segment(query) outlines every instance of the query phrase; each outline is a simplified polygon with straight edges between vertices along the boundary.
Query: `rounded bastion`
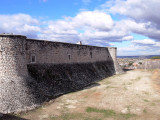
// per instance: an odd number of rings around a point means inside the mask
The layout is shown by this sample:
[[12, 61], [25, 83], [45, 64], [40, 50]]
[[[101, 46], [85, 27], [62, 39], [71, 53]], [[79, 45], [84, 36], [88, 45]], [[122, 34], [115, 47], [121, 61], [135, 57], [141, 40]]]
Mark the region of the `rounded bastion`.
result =
[[26, 106], [32, 106], [33, 104], [32, 95], [31, 97], [30, 91], [27, 86], [28, 75], [27, 68], [26, 57], [25, 50], [26, 38], [25, 36], [8, 34], [0, 34], [0, 112], [3, 113], [8, 113], [21, 111], [27, 108]]

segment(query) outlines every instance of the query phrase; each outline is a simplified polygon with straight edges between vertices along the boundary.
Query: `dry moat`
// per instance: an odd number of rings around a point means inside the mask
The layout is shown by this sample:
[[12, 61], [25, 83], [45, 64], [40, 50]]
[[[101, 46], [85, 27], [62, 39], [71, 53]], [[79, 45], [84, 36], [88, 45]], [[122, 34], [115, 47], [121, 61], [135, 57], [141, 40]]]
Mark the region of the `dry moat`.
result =
[[160, 119], [160, 91], [159, 86], [160, 70], [156, 69], [157, 70], [132, 70], [120, 75], [115, 75], [111, 77], [107, 78], [88, 87], [82, 90], [75, 92], [63, 95], [45, 104], [41, 107], [35, 110], [12, 117], [6, 116], [3, 117], [3, 120], [61, 120], [123, 120], [127, 119], [134, 120], [156, 120]]

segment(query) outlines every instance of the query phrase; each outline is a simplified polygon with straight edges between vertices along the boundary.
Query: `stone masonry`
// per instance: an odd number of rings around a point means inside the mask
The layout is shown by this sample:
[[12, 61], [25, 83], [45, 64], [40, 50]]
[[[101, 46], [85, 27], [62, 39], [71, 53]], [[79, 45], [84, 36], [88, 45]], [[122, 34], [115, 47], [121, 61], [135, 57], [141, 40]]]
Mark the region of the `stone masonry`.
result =
[[7, 113], [18, 112], [32, 109], [40, 105], [44, 102], [54, 98], [55, 96], [80, 89], [94, 82], [95, 81], [100, 80], [106, 77], [123, 72], [119, 66], [116, 59], [116, 48], [112, 47], [100, 47], [84, 45], [72, 44], [68, 43], [56, 42], [40, 40], [28, 39], [24, 36], [20, 35], [13, 35], [1, 34], [0, 37], [0, 113]]

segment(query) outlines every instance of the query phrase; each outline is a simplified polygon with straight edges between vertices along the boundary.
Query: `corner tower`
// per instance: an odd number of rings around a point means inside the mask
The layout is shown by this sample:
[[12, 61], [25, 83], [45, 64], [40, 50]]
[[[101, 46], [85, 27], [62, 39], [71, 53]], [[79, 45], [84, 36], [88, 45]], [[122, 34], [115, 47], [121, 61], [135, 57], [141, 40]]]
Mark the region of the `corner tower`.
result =
[[119, 65], [117, 61], [117, 48], [115, 47], [108, 47], [109, 52], [111, 56], [114, 63], [115, 72], [117, 72], [114, 74], [118, 74], [123, 73], [123, 71], [121, 67]]
[[25, 36], [17, 35], [4, 34], [0, 34], [0, 78], [1, 78], [5, 76], [11, 77], [20, 76], [27, 76], [27, 72], [26, 55], [25, 50], [26, 38]]
[[0, 113], [7, 113], [16, 112], [20, 111], [25, 110], [30, 107], [33, 106], [34, 101], [33, 98], [34, 98], [31, 93], [28, 86], [28, 81], [30, 80], [28, 74], [27, 70], [26, 55], [26, 51], [25, 47], [26, 43], [26, 38], [25, 36], [17, 35], [4, 34], [0, 34]]

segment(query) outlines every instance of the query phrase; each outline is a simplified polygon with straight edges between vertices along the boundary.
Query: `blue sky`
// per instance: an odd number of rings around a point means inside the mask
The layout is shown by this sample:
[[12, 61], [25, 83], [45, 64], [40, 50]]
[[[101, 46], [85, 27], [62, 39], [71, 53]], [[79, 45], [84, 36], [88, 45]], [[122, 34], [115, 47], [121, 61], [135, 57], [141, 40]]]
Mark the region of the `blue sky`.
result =
[[83, 9], [92, 10], [93, 10], [97, 7], [98, 7], [106, 1], [104, 0], [92, 0], [92, 2], [89, 0], [4, 0], [6, 1], [1, 1], [1, 6], [0, 13], [3, 14], [14, 14], [21, 13], [28, 14], [32, 16], [37, 18], [42, 17], [47, 17], [47, 18], [52, 20], [55, 19], [60, 19], [64, 17], [62, 16], [67, 16], [74, 17], [77, 13]]
[[160, 0], [5, 0], [1, 1], [0, 16], [0, 33], [10, 33], [26, 35], [29, 38], [41, 39], [48, 40], [65, 42], [76, 43], [81, 40], [83, 44], [101, 46], [112, 46], [118, 48], [118, 55], [151, 55], [160, 54], [160, 23], [160, 17], [158, 11], [160, 11]]

